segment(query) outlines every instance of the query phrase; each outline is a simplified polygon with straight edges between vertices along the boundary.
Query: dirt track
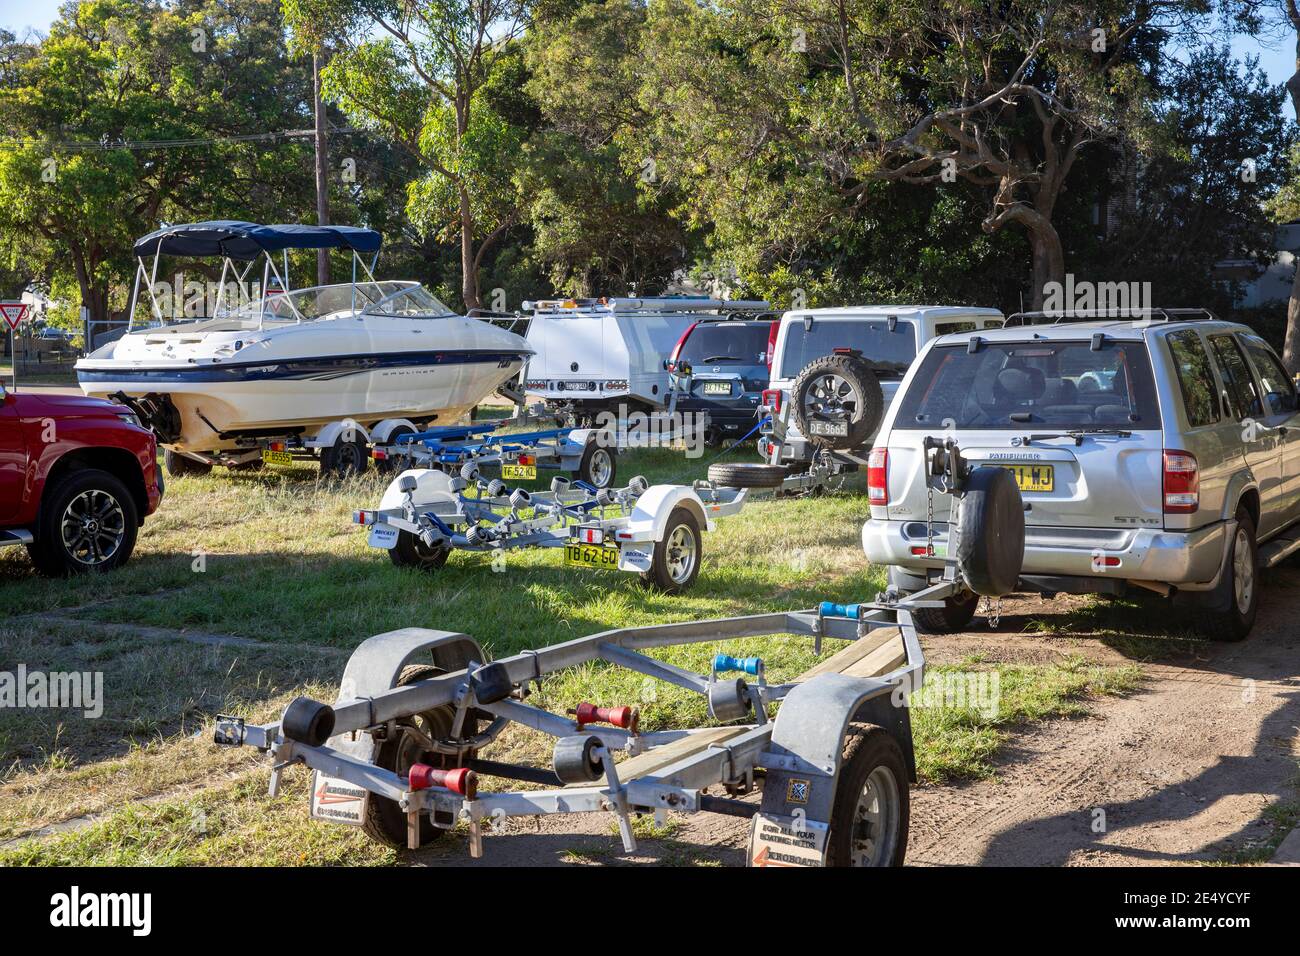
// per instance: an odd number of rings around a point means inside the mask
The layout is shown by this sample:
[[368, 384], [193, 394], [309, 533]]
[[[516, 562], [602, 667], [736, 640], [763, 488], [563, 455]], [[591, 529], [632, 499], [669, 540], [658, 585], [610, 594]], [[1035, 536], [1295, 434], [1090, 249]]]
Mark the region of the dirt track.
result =
[[[1300, 628], [1294, 612], [1300, 569], [1284, 568], [1269, 574], [1255, 631], [1241, 645], [1171, 643], [1183, 651], [1142, 663], [1148, 680], [1133, 696], [1100, 700], [1088, 719], [1047, 721], [1010, 730], [1008, 745], [996, 758], [997, 779], [952, 786], [927, 786], [914, 789], [908, 863], [915, 865], [1153, 865], [1222, 859], [1267, 837], [1272, 827], [1262, 816], [1270, 803], [1295, 800], [1300, 742]], [[608, 815], [518, 823], [510, 835], [487, 838], [484, 865], [642, 862], [743, 864], [749, 826], [744, 821], [707, 815], [685, 820], [669, 841], [647, 840], [635, 856], [625, 857], [611, 831]], [[1030, 617], [1047, 621], [1079, 599], [1061, 598], [1054, 602], [1007, 601], [998, 633], [986, 630], [925, 640], [930, 661], [952, 661], [977, 652], [991, 659], [1033, 661], [1074, 653], [1105, 663], [1131, 662], [1114, 641], [1085, 634], [1025, 634], [1022, 629]], [[413, 855], [412, 863], [473, 865], [458, 840]], [[1160, 612], [1136, 613], [1133, 630], [1150, 630]]]

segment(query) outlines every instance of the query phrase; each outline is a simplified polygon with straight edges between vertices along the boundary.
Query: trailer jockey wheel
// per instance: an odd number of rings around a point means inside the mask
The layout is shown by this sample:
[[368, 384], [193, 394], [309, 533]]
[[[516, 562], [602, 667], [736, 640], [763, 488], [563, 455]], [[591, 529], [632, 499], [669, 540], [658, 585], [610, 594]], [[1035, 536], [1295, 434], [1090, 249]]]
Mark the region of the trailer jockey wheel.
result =
[[594, 753], [601, 745], [601, 739], [595, 735], [586, 737], [578, 736], [559, 737], [553, 752], [553, 770], [563, 784], [579, 784], [592, 782], [600, 778], [604, 772], [602, 762]]
[[[450, 735], [455, 713], [453, 705], [445, 705], [398, 721], [394, 732], [381, 742], [373, 764], [406, 779], [412, 764], [423, 764], [439, 769], [452, 769], [457, 766], [455, 758], [428, 750], [423, 738], [440, 739]], [[378, 842], [399, 848], [407, 846], [407, 816], [396, 802], [371, 793], [362, 830]], [[442, 674], [442, 670], [434, 666], [421, 664], [404, 667], [395, 686], [399, 687]], [[427, 814], [421, 814], [419, 835], [421, 846], [440, 836], [446, 831], [434, 825]], [[471, 711], [464, 724], [461, 736], [470, 737], [477, 733], [479, 724]]]
[[411, 567], [430, 572], [438, 570], [444, 566], [451, 552], [450, 547], [443, 542], [430, 546], [416, 534], [399, 529], [396, 542], [392, 548], [387, 551], [393, 564], [399, 567]]
[[587, 445], [579, 466], [577, 477], [600, 489], [608, 488], [613, 484], [616, 473], [616, 466], [614, 456], [611, 450], [591, 440]]
[[902, 752], [894, 736], [882, 727], [854, 722], [846, 734], [828, 832], [826, 861], [828, 866], [901, 866], [904, 860], [909, 828], [909, 801], [908, 776]]
[[345, 478], [363, 474], [368, 466], [369, 458], [365, 443], [356, 439], [348, 440], [345, 432], [339, 435], [332, 446], [322, 449], [320, 456], [320, 472], [323, 477]]
[[642, 573], [641, 579], [644, 584], [666, 594], [677, 594], [689, 589], [697, 576], [702, 556], [702, 538], [699, 523], [694, 513], [686, 507], [678, 506], [673, 509], [669, 516], [662, 539], [655, 543], [650, 570]]

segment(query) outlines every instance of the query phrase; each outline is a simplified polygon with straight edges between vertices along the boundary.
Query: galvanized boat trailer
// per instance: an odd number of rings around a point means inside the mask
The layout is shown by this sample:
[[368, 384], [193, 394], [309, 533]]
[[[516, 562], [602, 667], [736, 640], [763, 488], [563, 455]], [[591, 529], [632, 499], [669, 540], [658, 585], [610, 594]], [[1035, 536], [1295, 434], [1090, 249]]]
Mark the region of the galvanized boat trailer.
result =
[[[414, 849], [462, 823], [468, 830], [470, 855], [481, 857], [484, 820], [496, 827], [510, 817], [605, 811], [614, 815], [625, 851], [636, 850], [632, 815], [711, 811], [752, 819], [748, 861], [759, 866], [900, 865], [908, 842], [908, 783], [916, 778], [907, 696], [922, 685], [925, 663], [912, 615], [917, 608], [938, 606], [963, 585], [963, 568], [950, 559], [939, 582], [906, 598], [888, 591], [867, 605], [822, 604], [814, 609], [610, 630], [491, 662], [478, 642], [464, 634], [410, 627], [369, 638], [349, 658], [334, 705], [299, 696], [275, 723], [254, 727], [238, 717], [218, 717], [216, 743], [257, 747], [269, 755], [273, 796], [285, 770], [301, 763], [313, 770], [311, 814], [317, 819], [360, 826], [376, 840]], [[614, 665], [701, 695], [716, 726], [642, 731], [637, 706], [598, 706], [585, 701], [563, 715], [535, 706], [529, 700], [547, 674], [596, 661]], [[827, 639], [850, 643], [794, 680], [770, 684], [764, 659], [714, 654], [709, 673], [697, 673], [647, 655], [656, 648], [782, 634], [810, 641], [819, 655]], [[513, 722], [555, 738], [550, 767], [486, 760], [479, 754]], [[954, 445], [935, 442], [926, 476], [935, 488], [960, 495], [969, 476]], [[541, 789], [486, 789], [481, 778], [528, 783]], [[954, 535], [969, 533], [957, 521]], [[759, 790], [759, 801], [741, 799]]]
[[393, 563], [433, 572], [444, 565], [453, 549], [498, 555], [522, 548], [563, 548], [566, 563], [579, 567], [637, 572], [646, 583], [668, 594], [689, 590], [700, 570], [703, 554], [703, 532], [715, 529], [717, 519], [736, 514], [744, 506], [747, 492], [698, 482], [693, 485], [653, 485], [637, 476], [624, 488], [598, 488], [586, 482], [553, 477], [550, 492], [511, 489], [500, 479], [483, 479], [473, 458], [453, 477], [436, 468], [406, 470], [389, 485], [377, 508], [355, 511], [352, 520], [368, 529], [368, 545], [387, 550]]

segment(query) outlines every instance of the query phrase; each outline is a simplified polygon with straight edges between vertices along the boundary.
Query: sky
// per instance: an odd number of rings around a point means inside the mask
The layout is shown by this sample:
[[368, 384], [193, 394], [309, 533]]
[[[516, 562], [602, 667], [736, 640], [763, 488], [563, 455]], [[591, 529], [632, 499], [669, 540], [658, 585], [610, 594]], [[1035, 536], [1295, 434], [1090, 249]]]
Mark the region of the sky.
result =
[[[56, 17], [62, 0], [0, 0], [0, 26], [11, 30], [21, 37], [30, 27], [45, 33]], [[1249, 37], [1239, 36], [1232, 41], [1232, 48], [1235, 55], [1241, 59], [1250, 54], [1259, 54], [1260, 64], [1273, 84], [1282, 84], [1294, 71], [1294, 43], [1291, 39], [1275, 42], [1270, 46], [1263, 46], [1261, 42]]]

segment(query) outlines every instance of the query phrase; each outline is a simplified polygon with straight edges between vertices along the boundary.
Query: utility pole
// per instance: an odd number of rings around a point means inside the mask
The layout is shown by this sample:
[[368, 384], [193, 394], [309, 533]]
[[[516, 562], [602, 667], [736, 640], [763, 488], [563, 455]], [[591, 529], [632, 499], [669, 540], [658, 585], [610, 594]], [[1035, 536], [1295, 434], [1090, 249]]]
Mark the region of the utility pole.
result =
[[[321, 94], [320, 70], [322, 55], [319, 49], [312, 57], [314, 106], [315, 148], [315, 171], [318, 225], [324, 226], [329, 224], [327, 165], [326, 123]], [[326, 285], [330, 282], [328, 249], [317, 249], [317, 285]]]

